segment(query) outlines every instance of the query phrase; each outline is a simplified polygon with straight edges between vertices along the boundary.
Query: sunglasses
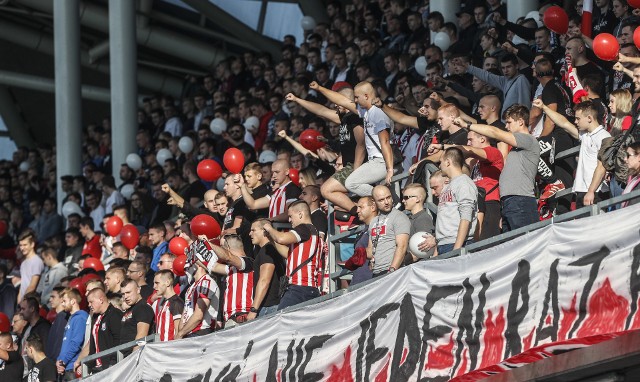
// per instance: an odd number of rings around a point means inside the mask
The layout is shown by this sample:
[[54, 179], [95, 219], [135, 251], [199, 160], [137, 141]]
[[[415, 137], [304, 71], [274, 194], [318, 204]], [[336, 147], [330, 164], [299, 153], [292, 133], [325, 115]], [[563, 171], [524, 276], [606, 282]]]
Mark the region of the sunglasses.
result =
[[403, 195], [403, 200], [405, 200], [405, 201], [410, 199], [411, 198], [416, 197], [417, 199], [417, 196], [413, 195], [405, 195], [404, 197]]

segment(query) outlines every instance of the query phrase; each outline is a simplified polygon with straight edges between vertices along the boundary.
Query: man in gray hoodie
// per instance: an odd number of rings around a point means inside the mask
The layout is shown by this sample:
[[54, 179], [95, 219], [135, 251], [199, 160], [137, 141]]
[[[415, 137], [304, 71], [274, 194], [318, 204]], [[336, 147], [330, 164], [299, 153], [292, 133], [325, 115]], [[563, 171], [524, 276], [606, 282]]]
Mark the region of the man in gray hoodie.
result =
[[501, 114], [514, 104], [518, 104], [527, 105], [531, 103], [531, 87], [530, 83], [526, 77], [518, 72], [518, 58], [512, 54], [507, 54], [502, 57], [501, 62], [501, 69], [503, 76], [496, 75], [477, 67], [470, 66], [461, 60], [458, 61], [457, 65], [462, 67], [462, 72], [466, 72], [495, 87], [501, 90], [504, 96]]
[[477, 219], [477, 187], [468, 175], [463, 173], [464, 156], [461, 150], [455, 147], [450, 147], [444, 151], [440, 165], [441, 171], [450, 178], [450, 182], [443, 190], [439, 197], [438, 209], [435, 234], [438, 254], [443, 254], [462, 247], [471, 242], [475, 231]]

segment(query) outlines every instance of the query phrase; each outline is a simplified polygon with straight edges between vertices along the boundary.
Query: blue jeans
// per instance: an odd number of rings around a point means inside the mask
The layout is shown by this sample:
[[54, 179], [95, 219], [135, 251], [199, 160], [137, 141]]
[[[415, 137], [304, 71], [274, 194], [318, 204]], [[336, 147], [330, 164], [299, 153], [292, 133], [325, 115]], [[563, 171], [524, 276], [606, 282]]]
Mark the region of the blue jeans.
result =
[[318, 288], [305, 286], [291, 285], [289, 287], [282, 297], [280, 302], [278, 306], [278, 310], [293, 306], [320, 296]]
[[259, 308], [260, 309], [257, 316], [260, 317], [264, 317], [262, 316], [269, 315], [275, 313], [278, 309], [278, 305], [271, 305], [273, 306]]
[[514, 195], [501, 198], [502, 210], [502, 226], [503, 232], [506, 232], [532, 224], [540, 221], [540, 216], [537, 209], [537, 203], [535, 197], [521, 196]]
[[[612, 198], [618, 196], [622, 195], [624, 188], [617, 180], [613, 175], [610, 182], [610, 195]], [[620, 208], [620, 204], [615, 204], [617, 205], [612, 205], [609, 207], [609, 211], [612, 211]]]
[[[454, 246], [454, 242], [450, 244], [445, 244], [439, 245], [437, 246], [438, 254], [439, 255], [445, 254], [446, 253], [452, 251]], [[468, 239], [463, 245], [463, 247], [472, 243], [473, 243], [473, 239]]]

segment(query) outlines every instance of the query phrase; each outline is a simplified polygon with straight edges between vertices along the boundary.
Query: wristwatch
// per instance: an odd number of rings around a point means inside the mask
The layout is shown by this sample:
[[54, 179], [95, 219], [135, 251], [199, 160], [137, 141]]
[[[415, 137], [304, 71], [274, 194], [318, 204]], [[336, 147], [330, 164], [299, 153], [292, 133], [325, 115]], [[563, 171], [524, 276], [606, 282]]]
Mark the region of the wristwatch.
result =
[[258, 309], [254, 308], [256, 307], [251, 307], [249, 311], [249, 312], [254, 313], [258, 313]]

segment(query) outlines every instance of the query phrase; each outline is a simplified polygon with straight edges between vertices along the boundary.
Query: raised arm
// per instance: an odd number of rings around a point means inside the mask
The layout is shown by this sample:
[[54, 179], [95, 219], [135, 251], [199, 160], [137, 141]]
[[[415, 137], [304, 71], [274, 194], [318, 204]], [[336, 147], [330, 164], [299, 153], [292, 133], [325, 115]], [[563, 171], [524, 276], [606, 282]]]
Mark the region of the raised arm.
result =
[[488, 125], [467, 123], [459, 117], [454, 120], [455, 124], [459, 126], [476, 132], [487, 137], [495, 139], [499, 141], [504, 142], [512, 146], [517, 147], [515, 136], [512, 133], [504, 131], [496, 127]]
[[316, 81], [312, 81], [309, 88], [320, 92], [324, 96], [331, 102], [343, 107], [349, 110], [354, 113], [358, 114], [355, 102], [352, 100], [339, 93], [323, 87], [319, 85]]
[[322, 105], [315, 102], [308, 101], [300, 98], [289, 92], [285, 97], [287, 101], [293, 101], [297, 103], [304, 108], [310, 112], [314, 114], [330, 121], [337, 124], [340, 124], [340, 120], [335, 110], [330, 109]]
[[579, 139], [579, 135], [577, 127], [566, 119], [564, 116], [559, 113], [543, 103], [541, 99], [535, 99], [532, 104], [533, 106], [542, 110], [556, 126], [560, 127], [569, 133], [574, 139]]
[[417, 117], [407, 115], [383, 103], [380, 99], [376, 97], [371, 104], [378, 107], [392, 120], [397, 123], [415, 128], [419, 128], [418, 127]]
[[285, 139], [292, 147], [301, 153], [306, 156], [309, 155], [317, 159], [320, 159], [318, 155], [312, 151], [307, 149], [301, 144], [295, 140], [288, 136], [285, 130], [282, 130], [278, 132], [278, 136]]
[[255, 210], [267, 208], [269, 207], [269, 200], [267, 197], [263, 197], [256, 199], [254, 199], [251, 192], [244, 181], [244, 178], [239, 174], [234, 175], [234, 182], [239, 184], [243, 197], [243, 199], [249, 209]]

